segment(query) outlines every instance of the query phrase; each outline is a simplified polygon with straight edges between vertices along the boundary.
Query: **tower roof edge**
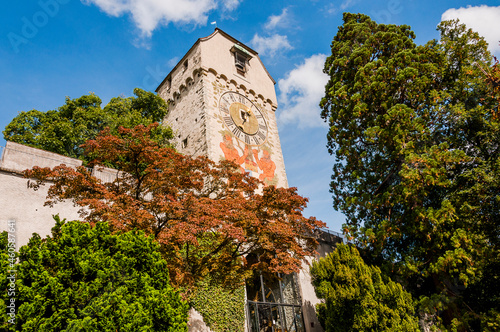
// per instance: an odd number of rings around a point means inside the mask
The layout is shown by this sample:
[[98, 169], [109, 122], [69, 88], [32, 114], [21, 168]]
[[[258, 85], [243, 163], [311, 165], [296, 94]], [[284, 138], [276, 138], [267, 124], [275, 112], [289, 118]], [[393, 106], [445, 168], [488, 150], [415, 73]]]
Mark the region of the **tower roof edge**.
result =
[[160, 88], [171, 74], [173, 72], [177, 69], [200, 43], [207, 41], [211, 39], [216, 35], [219, 34], [223, 36], [230, 41], [234, 42], [234, 44], [243, 49], [258, 59], [258, 60], [273, 83], [276, 84], [276, 82], [267, 70], [267, 69], [262, 62], [259, 56], [258, 57], [258, 52], [253, 49], [230, 35], [219, 28], [215, 28], [214, 32], [208, 36], [199, 38], [196, 41], [180, 60], [165, 77], [155, 90], [155, 92], [158, 92]]

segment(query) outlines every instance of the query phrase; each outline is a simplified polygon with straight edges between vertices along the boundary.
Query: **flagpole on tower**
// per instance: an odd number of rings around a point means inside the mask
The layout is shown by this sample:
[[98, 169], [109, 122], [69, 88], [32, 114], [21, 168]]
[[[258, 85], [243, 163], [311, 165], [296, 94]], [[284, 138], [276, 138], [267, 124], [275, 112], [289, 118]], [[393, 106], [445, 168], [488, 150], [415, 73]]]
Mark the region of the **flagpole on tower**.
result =
[[218, 22], [215, 21], [211, 22], [211, 25], [215, 25], [216, 30], [217, 28], [217, 23]]

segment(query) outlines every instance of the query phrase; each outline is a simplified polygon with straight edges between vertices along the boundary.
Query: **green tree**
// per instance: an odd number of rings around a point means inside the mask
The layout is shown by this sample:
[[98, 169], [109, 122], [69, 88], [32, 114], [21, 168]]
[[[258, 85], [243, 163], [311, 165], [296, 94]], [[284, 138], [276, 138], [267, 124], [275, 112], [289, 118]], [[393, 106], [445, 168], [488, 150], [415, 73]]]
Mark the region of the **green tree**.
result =
[[439, 42], [434, 40], [419, 46], [414, 43], [415, 36], [408, 26], [378, 24], [365, 15], [345, 13], [344, 21], [331, 45], [332, 54], [326, 61], [324, 70], [330, 77], [322, 103], [322, 117], [329, 122], [328, 150], [336, 155], [331, 185], [335, 208], [344, 212], [347, 218], [343, 232], [376, 255], [380, 255], [386, 268], [404, 278], [420, 301], [422, 310], [438, 317], [443, 326], [462, 330], [482, 319], [484, 311], [466, 302], [462, 290], [483, 280], [487, 263], [498, 259], [500, 226], [500, 180], [498, 102], [493, 88], [486, 79], [483, 70], [491, 68], [491, 58], [485, 41], [477, 34], [455, 21], [441, 23], [438, 27], [442, 37]]
[[[120, 97], [112, 98], [105, 107], [101, 108], [101, 99], [94, 94], [86, 95], [76, 99], [66, 98], [65, 104], [57, 109], [44, 112], [33, 110], [21, 112], [8, 124], [3, 132], [5, 140], [11, 141], [37, 148], [61, 154], [70, 157], [84, 159], [83, 150], [80, 146], [88, 140], [93, 139], [106, 127], [110, 127], [112, 132], [116, 133], [119, 127], [131, 128], [139, 124], [148, 125], [155, 122], [161, 123], [167, 112], [167, 105], [161, 98], [153, 93], [136, 88], [134, 92], [135, 96], [126, 98]], [[172, 136], [171, 129], [158, 127], [155, 133], [155, 139], [163, 144]]]
[[[36, 233], [20, 251], [16, 279], [16, 314], [14, 326], [4, 318], [1, 330], [33, 331], [187, 331], [187, 305], [169, 283], [167, 264], [161, 257], [158, 245], [141, 231], [134, 231], [112, 234], [107, 223], [99, 222], [92, 229], [88, 223], [74, 221], [65, 223], [56, 216], [56, 225], [52, 230], [52, 236], [42, 239]], [[6, 250], [6, 236], [2, 235], [2, 256]], [[6, 318], [6, 302], [2, 302], [2, 316]], [[9, 301], [6, 292], [2, 292], [2, 301]], [[6, 279], [2, 276], [2, 283]]]
[[411, 294], [402, 289], [401, 285], [382, 275], [380, 268], [365, 264], [358, 251], [354, 246], [338, 244], [336, 250], [312, 264], [311, 271], [313, 282], [317, 296], [326, 301], [318, 306], [318, 313], [319, 319], [327, 332], [370, 331], [419, 331], [418, 323]]

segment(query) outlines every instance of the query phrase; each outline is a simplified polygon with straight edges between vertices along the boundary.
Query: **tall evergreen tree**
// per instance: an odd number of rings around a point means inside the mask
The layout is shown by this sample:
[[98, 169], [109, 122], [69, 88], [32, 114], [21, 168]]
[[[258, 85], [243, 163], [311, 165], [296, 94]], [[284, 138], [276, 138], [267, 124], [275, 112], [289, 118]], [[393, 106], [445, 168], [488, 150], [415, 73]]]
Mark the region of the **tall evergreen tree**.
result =
[[415, 35], [408, 26], [378, 24], [365, 15], [345, 13], [344, 21], [331, 45], [332, 54], [326, 61], [324, 70], [330, 77], [322, 103], [322, 117], [329, 123], [328, 146], [330, 153], [336, 155], [331, 184], [335, 208], [344, 212], [347, 217], [344, 231], [366, 248], [386, 261], [387, 268], [404, 278], [421, 301], [421, 309], [439, 318], [437, 324], [461, 330], [480, 324], [485, 314], [480, 307], [474, 307], [464, 296], [464, 290], [481, 281], [489, 263], [498, 259], [500, 224], [500, 177], [498, 104], [492, 87], [482, 72], [491, 67], [491, 58], [485, 40], [456, 21], [442, 22], [437, 28], [441, 33], [440, 41], [433, 40], [424, 45], [415, 45]]

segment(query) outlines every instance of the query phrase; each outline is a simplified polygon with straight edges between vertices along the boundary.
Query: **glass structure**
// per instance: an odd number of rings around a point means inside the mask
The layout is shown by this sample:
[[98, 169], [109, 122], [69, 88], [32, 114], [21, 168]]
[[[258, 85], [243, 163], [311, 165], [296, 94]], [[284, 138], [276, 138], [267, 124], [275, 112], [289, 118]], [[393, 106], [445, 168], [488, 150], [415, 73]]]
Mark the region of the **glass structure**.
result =
[[247, 282], [247, 296], [248, 326], [250, 332], [305, 332], [302, 313], [301, 302], [296, 279], [296, 274], [285, 275], [279, 274], [271, 277], [265, 277], [262, 275], [255, 275], [253, 279]]

